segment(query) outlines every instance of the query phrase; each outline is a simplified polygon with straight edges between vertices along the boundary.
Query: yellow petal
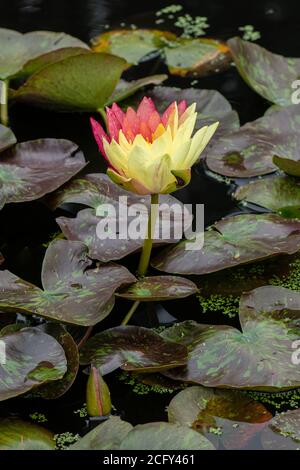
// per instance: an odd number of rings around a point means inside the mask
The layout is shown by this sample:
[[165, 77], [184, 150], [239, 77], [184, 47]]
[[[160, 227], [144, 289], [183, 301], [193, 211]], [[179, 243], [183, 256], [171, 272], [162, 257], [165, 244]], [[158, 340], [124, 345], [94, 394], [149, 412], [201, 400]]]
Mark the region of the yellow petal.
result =
[[185, 167], [191, 167], [195, 163], [202, 152], [212, 137], [216, 130], [219, 124], [219, 121], [209, 126], [205, 126], [197, 131], [193, 137], [192, 142], [189, 153], [185, 162]]
[[109, 168], [108, 167], [107, 174], [113, 182], [120, 186], [124, 189], [128, 191], [133, 192], [137, 194], [144, 195], [150, 194], [149, 189], [142, 185], [141, 182], [136, 182], [138, 181], [131, 179], [133, 178], [126, 178], [117, 173], [113, 170]]
[[104, 149], [109, 160], [111, 164], [118, 172], [123, 174], [126, 175], [127, 169], [127, 162], [128, 158], [127, 154], [120, 146], [115, 140], [113, 140], [109, 143], [105, 140], [103, 140]]
[[196, 112], [196, 103], [193, 103], [187, 108], [181, 116], [179, 120], [179, 126], [181, 126], [186, 119]]

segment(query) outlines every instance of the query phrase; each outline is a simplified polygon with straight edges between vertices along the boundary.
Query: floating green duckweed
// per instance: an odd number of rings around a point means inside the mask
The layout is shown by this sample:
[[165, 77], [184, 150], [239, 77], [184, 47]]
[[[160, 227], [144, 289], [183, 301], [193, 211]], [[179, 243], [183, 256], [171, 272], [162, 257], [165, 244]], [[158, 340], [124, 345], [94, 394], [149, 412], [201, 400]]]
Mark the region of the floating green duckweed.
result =
[[32, 420], [39, 423], [44, 423], [48, 421], [48, 420], [44, 414], [43, 413], [35, 412], [29, 415], [29, 416], [31, 419]]
[[61, 231], [57, 231], [53, 233], [51, 233], [49, 238], [47, 242], [46, 242], [41, 245], [45, 248], [49, 248], [48, 247], [53, 240], [58, 239], [63, 239], [65, 238], [63, 233]]
[[145, 384], [129, 373], [123, 371], [118, 377], [118, 379], [126, 384], [131, 386], [134, 393], [138, 395], [148, 395], [149, 393], [166, 394], [170, 394], [176, 391], [181, 389], [186, 388], [186, 384], [178, 384], [178, 386], [171, 388], [156, 384], [151, 385]]
[[198, 297], [201, 306], [204, 313], [211, 312], [220, 312], [227, 316], [231, 318], [235, 317], [238, 313], [239, 302], [240, 296], [228, 295], [214, 294], [206, 298], [200, 295]]
[[82, 408], [79, 409], [74, 411], [73, 413], [79, 415], [80, 418], [86, 418], [88, 415], [86, 405], [86, 403], [84, 403], [82, 407]]
[[55, 434], [54, 438], [56, 442], [56, 448], [59, 450], [67, 450], [70, 445], [76, 442], [77, 442], [80, 437], [79, 434], [75, 434], [70, 432], [63, 432], [65, 433]]
[[207, 21], [207, 17], [203, 17], [199, 16], [193, 17], [188, 14], [184, 14], [186, 15], [179, 16], [174, 24], [177, 27], [183, 29], [181, 37], [186, 38], [196, 38], [202, 36], [206, 34], [206, 29], [210, 26]]
[[253, 25], [247, 25], [239, 27], [239, 31], [243, 32], [243, 34], [242, 38], [247, 41], [255, 41], [261, 38], [261, 35], [259, 31], [256, 31]]
[[290, 264], [291, 271], [285, 276], [279, 277], [280, 276], [275, 276], [270, 280], [270, 284], [277, 286], [285, 287], [291, 289], [291, 290], [300, 291], [300, 259], [298, 259], [294, 261]]
[[297, 389], [285, 392], [269, 393], [250, 391], [241, 392], [255, 400], [265, 404], [270, 405], [276, 409], [276, 411], [299, 408], [300, 406], [300, 389]]
[[218, 436], [220, 436], [224, 433], [223, 432], [221, 427], [210, 427], [209, 429], [209, 433], [214, 434]]

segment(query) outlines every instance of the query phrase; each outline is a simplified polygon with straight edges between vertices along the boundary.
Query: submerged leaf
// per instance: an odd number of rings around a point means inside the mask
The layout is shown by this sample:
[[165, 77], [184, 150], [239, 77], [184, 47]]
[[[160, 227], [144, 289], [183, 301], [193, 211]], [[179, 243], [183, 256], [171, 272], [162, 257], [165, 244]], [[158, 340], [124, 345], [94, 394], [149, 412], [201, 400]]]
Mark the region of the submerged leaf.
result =
[[160, 335], [149, 329], [143, 327], [133, 326], [120, 326], [98, 333], [90, 339], [87, 342], [81, 350], [80, 359], [80, 364], [87, 364], [92, 363], [95, 367], [99, 367], [103, 375], [108, 373], [120, 367], [125, 370], [132, 370], [142, 372], [149, 372], [158, 371], [182, 365], [186, 363], [187, 355], [186, 347], [164, 339]]
[[261, 439], [262, 445], [265, 450], [300, 450], [300, 409], [296, 410], [290, 410], [276, 415], [269, 423], [262, 433]]

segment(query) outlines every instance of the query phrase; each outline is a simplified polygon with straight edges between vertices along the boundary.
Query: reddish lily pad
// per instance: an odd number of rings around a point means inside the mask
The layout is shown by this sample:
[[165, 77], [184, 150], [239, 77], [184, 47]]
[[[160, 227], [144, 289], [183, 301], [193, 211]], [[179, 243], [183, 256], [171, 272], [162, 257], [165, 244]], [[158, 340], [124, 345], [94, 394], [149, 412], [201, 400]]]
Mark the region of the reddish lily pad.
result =
[[119, 326], [99, 333], [89, 339], [80, 352], [80, 364], [87, 364], [91, 363], [96, 367], [101, 368], [101, 373], [104, 375], [120, 367], [124, 370], [143, 372], [153, 372], [171, 368], [185, 364], [187, 359], [187, 352], [186, 347], [164, 339], [158, 334], [144, 327], [130, 326]]
[[46, 450], [55, 450], [55, 445], [54, 434], [42, 427], [36, 424], [27, 422], [16, 418], [8, 418], [0, 420], [0, 450], [39, 450], [37, 451]]
[[240, 302], [240, 312], [239, 316], [242, 332], [230, 326], [212, 325], [199, 324], [193, 321], [187, 321], [170, 328], [161, 333], [162, 337], [186, 346], [189, 351], [188, 366], [164, 372], [169, 378], [197, 383], [209, 387], [234, 388], [270, 391], [299, 388], [300, 382], [300, 369], [292, 360], [293, 349], [292, 344], [300, 338], [299, 328], [300, 322], [300, 293], [282, 287], [264, 286], [242, 295]]
[[245, 201], [250, 202], [271, 210], [280, 212], [283, 209], [300, 207], [300, 183], [299, 179], [286, 176], [278, 176], [276, 177], [268, 178], [261, 180], [251, 182], [238, 188], [234, 195], [235, 198], [239, 201]]
[[62, 325], [48, 322], [38, 327], [43, 331], [54, 338], [59, 342], [59, 344], [63, 347], [67, 361], [67, 370], [63, 378], [52, 383], [40, 386], [36, 391], [35, 396], [47, 399], [56, 399], [66, 393], [73, 384], [76, 378], [79, 368], [79, 357], [78, 348], [73, 338]]
[[211, 147], [206, 159], [209, 169], [222, 175], [234, 177], [251, 177], [271, 173], [277, 169], [277, 163], [273, 159], [274, 155], [293, 160], [295, 165], [298, 158], [298, 150], [300, 143], [300, 133], [299, 129], [300, 111], [298, 106], [290, 106], [273, 111], [254, 121], [246, 124], [239, 129], [221, 138]]
[[51, 336], [36, 328], [25, 328], [20, 331], [2, 336], [1, 341], [5, 348], [5, 354], [6, 358], [5, 363], [1, 363], [0, 372], [0, 401], [8, 399], [22, 394], [42, 384], [58, 380], [62, 378], [66, 372], [67, 368], [67, 363], [64, 351], [60, 344]]
[[5, 150], [13, 145], [17, 142], [15, 135], [13, 133], [10, 128], [6, 127], [1, 124], [0, 125], [0, 152], [4, 151]]
[[127, 287], [123, 288], [115, 294], [116, 295], [130, 300], [149, 301], [157, 301], [168, 300], [187, 297], [194, 294], [198, 291], [197, 287], [191, 280], [176, 276], [155, 276], [151, 277], [146, 277]]
[[69, 450], [118, 450], [122, 441], [126, 436], [134, 427], [129, 423], [120, 419], [118, 416], [111, 416], [108, 420], [94, 428], [83, 437], [74, 444], [69, 447]]
[[39, 198], [50, 192], [54, 191], [82, 169], [86, 164], [83, 154], [74, 143], [67, 140], [57, 139], [42, 139], [18, 144], [1, 153], [0, 164], [0, 207], [6, 203], [31, 201]]
[[242, 264], [264, 259], [284, 253], [292, 254], [300, 250], [300, 221], [286, 219], [274, 214], [241, 214], [223, 219], [215, 223], [204, 235], [204, 245], [202, 249], [192, 250], [185, 248], [188, 242], [184, 241], [173, 247], [165, 250], [154, 259], [152, 266], [162, 271], [179, 274], [206, 274]]
[[120, 446], [120, 450], [203, 450], [215, 450], [215, 448], [209, 440], [195, 431], [185, 426], [163, 422], [154, 422], [136, 426], [130, 431], [122, 441]]
[[[266, 423], [272, 418], [272, 414], [260, 403], [252, 399], [241, 393], [224, 390], [218, 390], [197, 386], [193, 386], [180, 391], [171, 401], [168, 407], [168, 418], [170, 423], [176, 423], [190, 427], [196, 430], [210, 440], [217, 446], [219, 442], [227, 449], [240, 449], [245, 447], [255, 434], [259, 432], [264, 428]], [[212, 432], [217, 429], [219, 430], [218, 437]]]
[[[91, 258], [106, 262], [112, 260], [117, 260], [140, 249], [144, 242], [144, 233], [138, 238], [131, 238], [127, 235], [123, 238], [102, 238], [97, 235], [97, 226], [101, 221], [106, 219], [105, 203], [114, 206], [115, 214], [110, 214], [110, 219], [112, 226], [116, 225], [116, 232], [118, 232], [120, 221], [129, 208], [133, 209], [133, 204], [139, 204], [138, 215], [128, 215], [124, 223], [127, 228], [138, 217], [146, 228], [148, 219], [148, 211], [150, 207], [150, 196], [141, 197], [125, 191], [111, 181], [106, 174], [91, 174], [81, 178], [75, 179], [71, 181], [48, 199], [49, 206], [54, 209], [64, 203], [80, 203], [91, 207], [94, 209], [85, 209], [78, 212], [76, 218], [59, 217], [56, 221], [67, 239], [81, 241], [89, 247], [89, 254]], [[183, 228], [188, 229], [193, 221], [191, 215], [178, 200], [169, 195], [162, 195], [160, 199], [161, 208], [157, 225], [160, 230], [160, 236], [154, 239], [154, 243], [174, 243], [182, 237]], [[124, 212], [119, 216], [121, 208]], [[182, 216], [184, 213], [184, 221]]]
[[267, 427], [263, 430], [261, 438], [262, 445], [265, 450], [300, 450], [300, 410], [289, 410], [291, 411], [284, 412], [277, 415], [270, 421]]
[[51, 320], [84, 326], [94, 325], [104, 319], [111, 311], [114, 305], [114, 291], [122, 285], [136, 281], [134, 276], [124, 267], [113, 263], [100, 266], [94, 269], [88, 269], [92, 263], [87, 254], [87, 247], [81, 243], [64, 240], [55, 240], [49, 246], [46, 252], [42, 269], [42, 282], [44, 290], [26, 282], [8, 271], [0, 271], [0, 310], [5, 311], [20, 311], [27, 314], [34, 314]]
[[263, 97], [271, 102], [281, 106], [287, 106], [292, 104], [291, 98], [292, 94], [292, 83], [299, 78], [300, 66], [300, 59], [294, 58], [290, 58], [275, 54], [260, 46], [252, 42], [244, 41], [236, 36], [228, 41], [228, 42], [234, 61], [241, 76], [251, 88]]

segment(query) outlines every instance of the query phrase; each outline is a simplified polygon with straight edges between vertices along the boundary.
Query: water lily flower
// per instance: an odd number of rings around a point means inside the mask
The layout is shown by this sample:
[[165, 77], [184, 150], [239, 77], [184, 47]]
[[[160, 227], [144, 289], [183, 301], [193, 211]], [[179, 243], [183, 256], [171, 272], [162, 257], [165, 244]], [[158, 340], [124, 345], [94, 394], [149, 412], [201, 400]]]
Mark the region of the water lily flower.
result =
[[184, 186], [190, 182], [191, 174], [191, 168], [206, 146], [216, 130], [218, 123], [202, 127], [192, 136], [197, 116], [195, 103], [188, 107], [185, 100], [178, 103], [172, 102], [160, 116], [152, 99], [144, 97], [136, 111], [129, 106], [125, 114], [115, 102], [111, 108], [106, 108], [108, 135], [97, 121], [91, 118], [92, 129], [100, 150], [109, 165], [107, 173], [112, 180], [125, 189], [141, 195], [170, 193]]

